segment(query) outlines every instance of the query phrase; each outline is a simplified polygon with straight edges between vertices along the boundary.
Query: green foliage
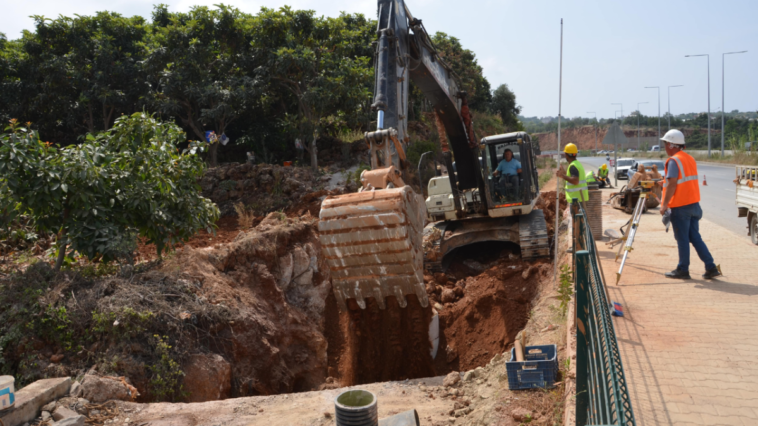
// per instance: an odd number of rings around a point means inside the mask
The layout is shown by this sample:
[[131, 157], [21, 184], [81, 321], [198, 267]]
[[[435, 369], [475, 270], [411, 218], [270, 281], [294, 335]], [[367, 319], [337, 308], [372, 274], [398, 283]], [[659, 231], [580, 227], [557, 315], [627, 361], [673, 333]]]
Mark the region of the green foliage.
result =
[[15, 211], [30, 215], [38, 232], [55, 232], [59, 233], [58, 248], [64, 250], [69, 242], [71, 249], [91, 259], [99, 258], [106, 262], [124, 256], [124, 247], [133, 247], [135, 235], [143, 236], [156, 245], [159, 255], [167, 248], [190, 237], [199, 229], [211, 229], [219, 214], [215, 205], [200, 195], [196, 181], [202, 174], [204, 166], [196, 154], [204, 145], [193, 142], [181, 153], [176, 146], [185, 141], [185, 135], [176, 125], [163, 123], [144, 113], [119, 117], [111, 129], [96, 136], [89, 135], [82, 144], [59, 149], [41, 141], [37, 132], [20, 126], [13, 120], [0, 139], [0, 188]]
[[559, 278], [558, 299], [560, 302], [560, 309], [563, 316], [565, 316], [573, 293], [573, 275], [569, 265], [565, 264], [561, 266]]
[[426, 156], [431, 159], [436, 158], [440, 151], [439, 144], [432, 141], [416, 140], [409, 145], [406, 153], [406, 157], [412, 168], [417, 168], [422, 154], [431, 150], [432, 154]]
[[150, 311], [139, 312], [130, 307], [122, 307], [120, 310], [107, 312], [92, 312], [92, 322], [93, 320], [92, 332], [96, 335], [113, 338], [134, 338], [145, 332], [150, 323], [155, 317], [154, 313]]
[[470, 108], [476, 110], [483, 111], [487, 110], [490, 103], [493, 99], [490, 83], [484, 76], [482, 67], [479, 65], [474, 52], [468, 49], [464, 49], [459, 39], [442, 32], [437, 32], [431, 37], [435, 47], [442, 58], [452, 69], [458, 77], [462, 86], [462, 90], [467, 91], [468, 95], [468, 103]]
[[172, 347], [167, 342], [168, 336], [153, 335], [156, 354], [160, 357], [158, 361], [154, 366], [148, 366], [148, 369], [153, 373], [149, 383], [151, 392], [157, 401], [173, 401], [185, 394], [181, 383], [184, 374], [178, 362], [172, 357], [171, 352]]
[[521, 107], [516, 104], [516, 95], [508, 88], [507, 84], [502, 84], [493, 92], [492, 101], [490, 109], [501, 117], [503, 123], [510, 131], [514, 131], [518, 130], [519, 124], [518, 115], [521, 111]]

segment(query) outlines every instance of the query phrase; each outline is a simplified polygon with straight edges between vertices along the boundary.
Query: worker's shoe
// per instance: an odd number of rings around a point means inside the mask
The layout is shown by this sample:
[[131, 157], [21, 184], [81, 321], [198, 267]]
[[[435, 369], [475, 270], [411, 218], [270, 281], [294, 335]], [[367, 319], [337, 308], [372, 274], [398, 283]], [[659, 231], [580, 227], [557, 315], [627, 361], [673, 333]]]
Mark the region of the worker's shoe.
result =
[[720, 265], [710, 270], [708, 270], [702, 275], [703, 279], [711, 279], [722, 275], [722, 274], [720, 270]]
[[691, 279], [691, 278], [688, 272], [680, 270], [678, 268], [670, 272], [665, 273], [665, 277], [675, 279]]

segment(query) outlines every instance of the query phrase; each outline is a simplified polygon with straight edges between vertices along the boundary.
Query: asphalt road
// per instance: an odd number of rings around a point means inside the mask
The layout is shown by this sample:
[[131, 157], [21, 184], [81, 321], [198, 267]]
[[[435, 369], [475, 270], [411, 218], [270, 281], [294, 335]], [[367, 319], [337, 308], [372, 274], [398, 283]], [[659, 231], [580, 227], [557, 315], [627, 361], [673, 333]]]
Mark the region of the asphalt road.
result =
[[[704, 213], [704, 218], [717, 223], [743, 238], [750, 239], [747, 235], [747, 219], [737, 217], [737, 208], [735, 204], [735, 185], [733, 181], [735, 177], [734, 166], [727, 166], [698, 163], [698, 173], [700, 177], [701, 202], [700, 203]], [[587, 170], [597, 170], [602, 164], [606, 162], [604, 157], [584, 157], [579, 159]], [[627, 180], [618, 180], [618, 187], [625, 185]], [[702, 185], [704, 175], [707, 181], [707, 186]], [[613, 176], [612, 170], [609, 176]]]

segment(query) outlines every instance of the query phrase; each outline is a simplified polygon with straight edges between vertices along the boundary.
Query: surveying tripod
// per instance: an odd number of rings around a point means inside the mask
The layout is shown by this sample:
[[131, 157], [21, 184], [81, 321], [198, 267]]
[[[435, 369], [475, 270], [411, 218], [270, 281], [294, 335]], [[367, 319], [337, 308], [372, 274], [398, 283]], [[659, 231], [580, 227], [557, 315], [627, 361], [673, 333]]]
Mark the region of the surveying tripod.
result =
[[[626, 224], [621, 227], [622, 234], [623, 235], [607, 243], [611, 248], [618, 244], [625, 243], [620, 246], [615, 259], [617, 262], [623, 250], [623, 258], [618, 272], [616, 278], [616, 285], [618, 285], [628, 256], [631, 251], [635, 236], [640, 223], [642, 213], [645, 211], [645, 206], [646, 200], [650, 197], [656, 197], [652, 190], [658, 180], [639, 181], [641, 190], [639, 198], [631, 218]], [[626, 232], [624, 229], [626, 226]]]

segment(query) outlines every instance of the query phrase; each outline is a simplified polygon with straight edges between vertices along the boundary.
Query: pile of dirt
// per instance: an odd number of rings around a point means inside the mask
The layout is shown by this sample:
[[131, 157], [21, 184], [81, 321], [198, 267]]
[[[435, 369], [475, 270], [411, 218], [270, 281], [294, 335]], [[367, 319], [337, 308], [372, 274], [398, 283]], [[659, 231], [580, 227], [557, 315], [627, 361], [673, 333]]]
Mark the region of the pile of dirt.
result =
[[299, 202], [307, 194], [318, 190], [322, 188], [329, 177], [316, 175], [311, 168], [301, 167], [287, 167], [266, 164], [228, 163], [206, 170], [205, 175], [199, 182], [203, 195], [217, 204], [223, 216], [235, 214], [234, 204], [241, 203], [257, 216], [264, 216], [273, 211], [284, 210]]
[[[503, 244], [499, 250], [491, 243], [480, 243], [460, 252], [452, 260], [446, 274], [426, 275], [427, 290], [435, 289], [429, 296], [435, 301], [440, 317], [440, 352], [435, 361], [436, 373], [441, 374], [451, 371], [464, 371], [485, 365], [496, 354], [501, 353], [510, 347], [516, 335], [527, 324], [532, 301], [539, 289], [539, 283], [550, 271], [545, 260], [524, 261], [513, 247]], [[450, 289], [454, 297], [451, 302]], [[443, 287], [439, 282], [446, 282]]]
[[76, 376], [92, 370], [111, 376], [124, 376], [140, 391], [139, 401], [221, 399], [232, 396], [265, 395], [316, 389], [325, 379], [327, 367], [327, 342], [324, 336], [325, 300], [331, 293], [328, 269], [321, 256], [315, 220], [309, 217], [289, 218], [280, 213], [272, 213], [251, 231], [237, 236], [233, 242], [216, 247], [194, 248], [189, 244], [166, 260], [122, 268], [118, 275], [98, 279], [66, 272], [55, 274], [45, 262], [32, 265], [25, 273], [0, 279], [4, 290], [0, 300], [6, 308], [0, 315], [4, 357], [3, 372], [14, 374], [20, 385], [43, 377]]
[[[548, 234], [551, 240], [555, 230], [556, 195], [556, 191], [545, 191], [540, 193], [540, 195], [536, 202], [535, 207], [543, 211], [547, 226]], [[568, 206], [568, 203], [565, 197], [561, 196], [559, 199], [560, 206], [559, 213], [561, 215], [559, 218], [559, 222], [563, 219], [562, 214]]]

